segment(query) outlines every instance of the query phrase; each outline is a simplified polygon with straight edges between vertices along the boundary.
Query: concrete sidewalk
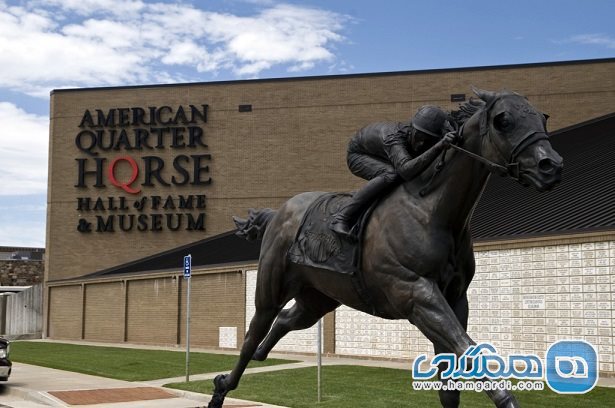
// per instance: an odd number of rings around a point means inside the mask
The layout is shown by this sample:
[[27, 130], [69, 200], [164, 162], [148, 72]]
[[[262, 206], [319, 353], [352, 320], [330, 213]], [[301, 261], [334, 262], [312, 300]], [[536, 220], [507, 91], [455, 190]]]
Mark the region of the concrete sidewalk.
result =
[[[164, 388], [151, 384], [117, 380], [19, 363], [13, 363], [13, 370], [9, 381], [0, 387], [0, 407], [23, 408], [61, 407], [77, 406], [85, 408], [198, 408], [207, 406], [210, 396], [186, 391]], [[266, 408], [276, 408], [276, 406], [262, 403], [226, 398], [224, 407], [235, 408], [259, 407]], [[158, 381], [165, 384], [176, 379]], [[185, 377], [178, 380], [184, 381]]]

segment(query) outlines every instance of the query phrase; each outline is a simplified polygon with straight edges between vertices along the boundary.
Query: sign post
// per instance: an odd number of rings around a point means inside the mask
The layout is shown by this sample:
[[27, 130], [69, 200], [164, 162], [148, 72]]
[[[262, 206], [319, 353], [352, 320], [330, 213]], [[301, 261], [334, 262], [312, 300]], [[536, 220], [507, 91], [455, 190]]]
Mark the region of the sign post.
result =
[[317, 325], [317, 402], [320, 403], [321, 401], [321, 379], [322, 357], [322, 319], [319, 319]]
[[190, 298], [191, 276], [191, 254], [184, 256], [183, 269], [183, 275], [187, 285], [186, 308], [186, 382], [189, 382], [189, 364], [190, 342]]

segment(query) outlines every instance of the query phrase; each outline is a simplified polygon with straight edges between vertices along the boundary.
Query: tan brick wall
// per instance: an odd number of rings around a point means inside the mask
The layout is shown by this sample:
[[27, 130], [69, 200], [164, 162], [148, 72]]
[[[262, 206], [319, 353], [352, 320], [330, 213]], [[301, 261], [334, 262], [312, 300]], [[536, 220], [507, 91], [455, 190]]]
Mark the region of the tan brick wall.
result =
[[85, 298], [84, 339], [93, 341], [122, 342], [124, 339], [124, 310], [125, 305], [124, 290], [124, 282], [113, 282], [109, 283], [98, 283], [85, 285]]
[[178, 318], [178, 278], [165, 277], [153, 279], [134, 280], [128, 282], [127, 313], [127, 341], [133, 343], [147, 343], [173, 345], [177, 343]]
[[65, 286], [53, 287], [49, 289], [49, 307], [48, 336], [55, 339], [81, 339], [82, 333], [82, 292], [81, 285], [73, 285], [71, 286]]
[[[208, 347], [219, 347], [219, 327], [237, 327], [237, 344], [240, 348], [243, 340], [245, 312], [245, 283], [241, 272], [228, 272], [193, 276], [191, 284], [191, 297], [190, 344]], [[181, 344], [185, 344], [186, 332], [186, 281], [181, 279], [181, 303], [180, 334]]]
[[[230, 216], [244, 214], [249, 207], [278, 207], [284, 200], [302, 191], [319, 190], [352, 190], [362, 183], [346, 169], [345, 154], [347, 141], [354, 131], [371, 121], [408, 119], [421, 105], [432, 103], [450, 109], [458, 105], [450, 102], [450, 93], [464, 93], [470, 97], [470, 84], [487, 89], [508, 88], [526, 95], [533, 104], [551, 115], [549, 128], [553, 130], [612, 112], [615, 105], [615, 60], [566, 65], [549, 65], [520, 68], [465, 70], [347, 77], [245, 82], [165, 87], [153, 87], [57, 92], [52, 95], [47, 258], [47, 279], [52, 280], [75, 277], [130, 261], [229, 230], [233, 227]], [[197, 188], [189, 187], [143, 188], [141, 196], [177, 194], [207, 194], [206, 232], [151, 232], [79, 233], [76, 229], [79, 218], [76, 208], [76, 197], [129, 196], [111, 185], [101, 190], [75, 188], [77, 168], [75, 158], [88, 157], [75, 147], [75, 139], [84, 110], [130, 107], [194, 105], [209, 104], [208, 123], [204, 124], [206, 150], [176, 149], [113, 151], [104, 154], [108, 161], [128, 153], [138, 161], [142, 156], [152, 154], [164, 158], [167, 164], [162, 174], [167, 176], [172, 173], [172, 159], [178, 154], [211, 153], [212, 159], [210, 165], [211, 185]], [[253, 112], [238, 113], [238, 104], [253, 104]], [[138, 214], [133, 208], [129, 213]]]
[[[49, 290], [50, 296], [48, 338], [80, 339], [82, 335], [82, 309], [85, 313], [83, 334], [85, 340], [112, 342], [124, 342], [146, 344], [173, 345], [178, 344], [178, 331], [181, 344], [185, 343], [186, 299], [186, 282], [180, 275], [169, 275], [110, 280], [85, 284], [85, 298], [81, 294], [81, 285], [51, 286]], [[219, 344], [219, 327], [236, 327], [238, 347], [242, 344], [245, 327], [245, 285], [242, 271], [225, 270], [215, 271], [210, 270], [206, 273], [193, 275], [191, 286], [191, 344], [216, 348]], [[127, 287], [126, 297], [123, 289]]]

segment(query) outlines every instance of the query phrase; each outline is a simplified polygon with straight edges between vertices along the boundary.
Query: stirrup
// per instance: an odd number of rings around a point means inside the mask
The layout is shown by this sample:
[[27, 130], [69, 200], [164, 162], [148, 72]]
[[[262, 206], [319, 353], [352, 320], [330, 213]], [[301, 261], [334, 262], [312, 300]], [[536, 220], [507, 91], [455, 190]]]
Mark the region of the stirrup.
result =
[[351, 227], [349, 227], [347, 223], [334, 218], [328, 223], [328, 228], [334, 232], [340, 235], [345, 236], [350, 236]]
[[329, 229], [339, 236], [352, 242], [356, 242], [359, 240], [358, 235], [357, 226], [350, 226], [345, 222], [337, 220], [331, 220], [328, 224]]

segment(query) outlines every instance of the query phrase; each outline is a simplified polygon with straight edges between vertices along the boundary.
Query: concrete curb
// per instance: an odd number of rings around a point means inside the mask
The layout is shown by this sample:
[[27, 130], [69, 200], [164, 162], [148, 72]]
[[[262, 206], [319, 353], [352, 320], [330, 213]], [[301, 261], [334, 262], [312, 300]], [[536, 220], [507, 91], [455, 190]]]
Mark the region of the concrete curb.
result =
[[37, 391], [33, 390], [23, 387], [13, 386], [7, 385], [8, 392], [2, 394], [2, 397], [11, 397], [39, 404], [46, 406], [57, 407], [67, 407], [67, 405], [61, 402], [57, 399], [51, 395], [46, 392], [42, 391]]
[[197, 401], [203, 403], [207, 404], [211, 399], [211, 395], [207, 394], [203, 394], [189, 391], [170, 388], [160, 387], [166, 391], [171, 393], [181, 398], [185, 398]]
[[[176, 395], [181, 398], [190, 399], [203, 404], [208, 404], [212, 396], [208, 394], [203, 394], [190, 391], [181, 390], [168, 388], [163, 389]], [[282, 406], [274, 405], [262, 402], [254, 401], [243, 400], [234, 398], [227, 397], [225, 400], [225, 404], [241, 405], [245, 405], [249, 406], [252, 405], [256, 407], [271, 408], [288, 408]]]
[[[315, 366], [315, 363], [307, 362], [298, 362], [296, 363], [282, 364], [251, 368], [246, 369], [244, 374], [251, 374], [268, 372], [302, 368]], [[176, 377], [170, 378], [138, 382], [145, 385], [152, 386], [163, 386], [172, 383], [185, 382], [185, 376], [181, 377]], [[221, 374], [228, 374], [228, 369], [227, 371], [210, 373], [196, 374], [190, 376], [190, 381], [195, 381], [210, 380]]]

